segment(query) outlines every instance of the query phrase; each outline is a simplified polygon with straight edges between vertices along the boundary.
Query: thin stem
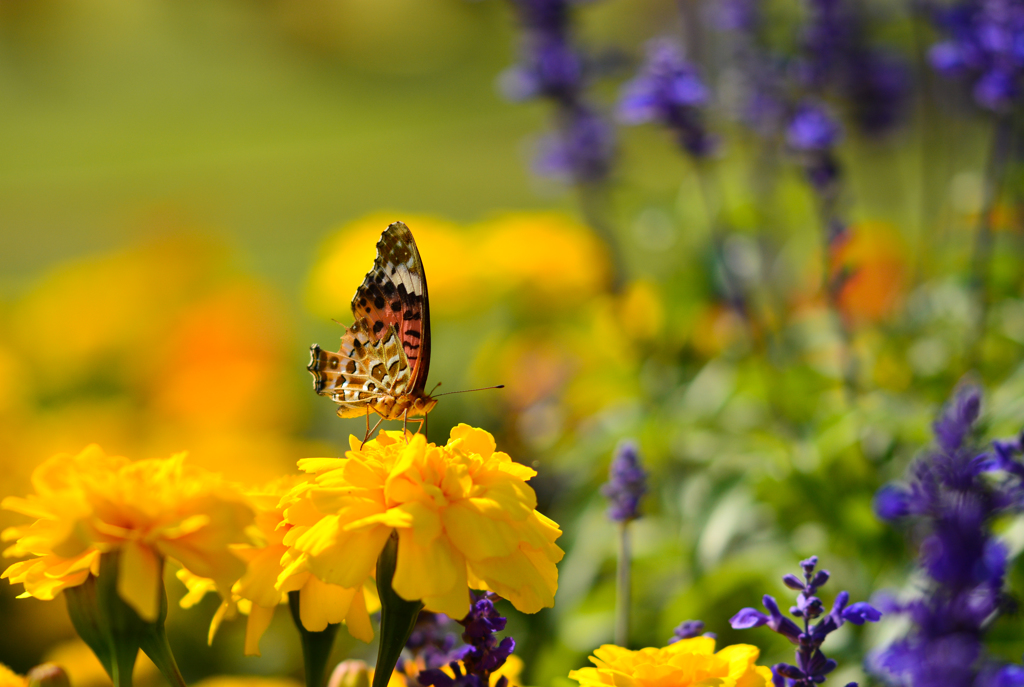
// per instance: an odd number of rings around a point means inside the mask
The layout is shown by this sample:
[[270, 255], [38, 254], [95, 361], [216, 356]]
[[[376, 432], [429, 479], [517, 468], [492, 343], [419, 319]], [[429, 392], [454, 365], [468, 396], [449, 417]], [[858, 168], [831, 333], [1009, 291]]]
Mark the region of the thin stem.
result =
[[973, 367], [979, 362], [980, 352], [980, 345], [983, 340], [988, 311], [990, 305], [989, 278], [994, 241], [993, 230], [993, 213], [1010, 152], [1012, 127], [1010, 117], [1004, 113], [997, 119], [993, 133], [985, 180], [983, 203], [974, 237], [974, 245], [971, 264], [970, 284], [977, 306], [975, 326], [969, 331], [969, 366]]
[[629, 638], [631, 597], [631, 547], [629, 527], [629, 521], [620, 522], [618, 546], [618, 554], [616, 584], [615, 642], [618, 646], [627, 647]]
[[762, 342], [758, 334], [758, 327], [743, 289], [736, 279], [728, 263], [725, 251], [725, 237], [714, 197], [711, 187], [711, 180], [705, 165], [698, 161], [695, 165], [699, 188], [707, 217], [713, 251], [721, 273], [726, 298], [730, 305], [740, 317], [744, 324], [751, 342], [755, 349], [762, 349]]
[[613, 293], [621, 292], [626, 280], [626, 272], [620, 245], [609, 218], [607, 184], [600, 182], [579, 181], [576, 185], [581, 209], [584, 219], [607, 248], [611, 262], [611, 289]]

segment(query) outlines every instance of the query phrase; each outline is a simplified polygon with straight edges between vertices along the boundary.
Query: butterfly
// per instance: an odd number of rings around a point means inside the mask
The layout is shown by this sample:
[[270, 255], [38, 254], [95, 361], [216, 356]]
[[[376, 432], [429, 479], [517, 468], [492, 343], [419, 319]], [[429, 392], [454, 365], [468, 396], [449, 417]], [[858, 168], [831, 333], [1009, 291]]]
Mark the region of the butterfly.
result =
[[438, 400], [424, 391], [430, 363], [430, 325], [427, 283], [422, 261], [412, 233], [403, 222], [394, 222], [385, 229], [376, 245], [377, 254], [372, 268], [356, 291], [351, 305], [355, 322], [344, 332], [339, 352], [324, 351], [316, 344], [311, 345], [311, 359], [307, 369], [312, 373], [316, 394], [329, 397], [338, 404], [337, 415], [344, 418], [367, 416], [367, 438], [372, 432], [369, 426], [370, 411], [381, 417], [374, 429], [384, 420], [402, 419], [407, 425], [409, 417], [422, 416], [421, 427]]

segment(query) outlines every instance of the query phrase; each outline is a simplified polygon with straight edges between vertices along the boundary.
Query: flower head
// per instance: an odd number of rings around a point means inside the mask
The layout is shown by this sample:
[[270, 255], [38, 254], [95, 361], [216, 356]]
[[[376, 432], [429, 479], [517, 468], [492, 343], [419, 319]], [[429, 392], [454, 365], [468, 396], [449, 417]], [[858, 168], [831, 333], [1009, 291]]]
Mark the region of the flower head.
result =
[[1020, 100], [1022, 92], [1021, 81], [1024, 75], [1024, 4], [1017, 0], [963, 0], [934, 13], [933, 18], [936, 25], [945, 35], [945, 39], [932, 46], [929, 55], [932, 66], [939, 72], [947, 76], [965, 76], [973, 81], [973, 95], [976, 102], [986, 109], [998, 112], [1004, 111]]
[[[249, 490], [247, 495], [256, 511], [255, 523], [259, 533], [256, 544], [237, 544], [231, 548], [246, 564], [245, 574], [232, 585], [230, 598], [225, 599], [212, 621], [208, 638], [211, 643], [221, 622], [239, 610], [247, 616], [244, 650], [246, 655], [260, 655], [259, 641], [269, 626], [278, 605], [287, 602], [288, 592], [299, 591], [300, 615], [304, 627], [311, 632], [323, 631], [329, 624], [346, 623], [350, 635], [367, 642], [374, 639], [368, 613], [380, 607], [372, 584], [365, 584], [352, 588], [344, 588], [322, 582], [299, 565], [282, 579], [282, 572], [290, 560], [283, 540], [290, 527], [283, 519], [282, 497], [306, 479], [301, 476], [285, 476], [264, 486]], [[196, 576], [184, 569], [176, 574], [188, 588], [189, 593], [181, 599], [181, 606], [187, 608], [198, 602], [205, 593], [214, 589], [213, 581]]]
[[[499, 640], [493, 635], [504, 630], [507, 620], [498, 613], [493, 604], [494, 594], [485, 593], [475, 600], [468, 615], [458, 622], [466, 628], [462, 636], [467, 646], [458, 652], [458, 658], [448, 663], [448, 670], [428, 669], [420, 672], [417, 677], [419, 684], [430, 687], [492, 687], [491, 674], [500, 670], [515, 648], [515, 640], [509, 636]], [[501, 675], [493, 687], [507, 687], [509, 678]]]
[[838, 594], [830, 611], [826, 615], [824, 603], [817, 595], [818, 590], [828, 582], [830, 575], [826, 570], [816, 570], [818, 563], [817, 555], [800, 562], [802, 575], [787, 574], [783, 578], [784, 585], [798, 592], [797, 604], [789, 609], [791, 615], [802, 621], [800, 625], [783, 615], [775, 599], [767, 594], [763, 598], [763, 605], [769, 613], [765, 614], [752, 608], [743, 608], [729, 622], [734, 629], [748, 629], [765, 625], [797, 646], [796, 665], [780, 663], [772, 667], [774, 678], [773, 684], [782, 687], [788, 683], [791, 687], [809, 687], [826, 682], [826, 676], [836, 668], [837, 662], [823, 655], [821, 648], [828, 635], [838, 629], [847, 621], [860, 626], [866, 621], [877, 622], [881, 617], [881, 612], [863, 601], [848, 606], [849, 594], [843, 591]]
[[937, 444], [911, 466], [907, 483], [886, 485], [876, 494], [875, 509], [881, 518], [891, 520], [914, 518], [922, 535], [918, 560], [928, 579], [921, 593], [903, 603], [891, 603], [892, 611], [907, 616], [913, 625], [909, 633], [873, 656], [871, 662], [876, 673], [916, 685], [954, 687], [997, 684], [1020, 674], [1019, 666], [1007, 666], [985, 653], [983, 639], [987, 628], [1002, 609], [1008, 550], [992, 533], [992, 521], [1000, 514], [1020, 511], [1024, 505], [1024, 466], [1016, 459], [1024, 450], [1019, 439], [993, 442], [991, 452], [983, 452], [973, 439], [974, 426], [980, 414], [981, 392], [976, 387], [966, 386], [959, 389], [933, 425]]
[[300, 468], [315, 476], [309, 482], [294, 489], [285, 506], [285, 521], [293, 527], [284, 536], [291, 561], [278, 579], [279, 586], [295, 569], [305, 569], [323, 581], [349, 589], [359, 586], [372, 575], [376, 561], [393, 530], [398, 534], [398, 552], [392, 587], [402, 599], [423, 601], [426, 609], [461, 618], [470, 611], [468, 588], [491, 590], [510, 600], [520, 611], [533, 613], [553, 603], [561, 550], [554, 542], [561, 534], [557, 524], [536, 511], [536, 495], [525, 482], [537, 473], [495, 450], [494, 440], [487, 432], [459, 424], [444, 447], [428, 444], [422, 434], [407, 437], [400, 432], [383, 432], [360, 448], [360, 441], [353, 436], [346, 458], [300, 460]]
[[731, 645], [715, 653], [715, 640], [706, 636], [680, 640], [663, 648], [647, 648], [635, 651], [612, 645], [605, 645], [596, 650], [590, 660], [595, 666], [572, 671], [568, 675], [583, 687], [606, 687], [610, 685], [630, 685], [634, 687], [660, 687], [664, 685], [675, 687], [695, 687], [714, 684], [720, 687], [760, 687], [771, 684], [771, 673], [768, 668], [755, 665], [760, 652], [756, 647], [748, 645]]
[[647, 58], [638, 75], [625, 86], [619, 105], [619, 116], [625, 123], [634, 124], [656, 121], [666, 126], [675, 133], [682, 148], [695, 157], [704, 157], [715, 151], [715, 140], [707, 133], [703, 121], [703, 110], [710, 98], [710, 92], [699, 75], [695, 66], [685, 60], [680, 49], [670, 40], [657, 40], [649, 43]]
[[4, 540], [16, 540], [4, 555], [33, 557], [10, 566], [1, 576], [24, 585], [25, 595], [50, 600], [66, 588], [82, 584], [90, 574], [98, 575], [100, 554], [117, 551], [121, 556], [117, 592], [145, 621], [156, 619], [162, 585], [163, 560], [172, 558], [196, 575], [212, 579], [225, 594], [246, 568], [228, 546], [249, 541], [246, 529], [253, 519], [253, 512], [241, 492], [214, 474], [185, 463], [185, 455], [131, 462], [127, 458], [108, 456], [95, 444], [76, 455], [60, 454], [41, 464], [32, 475], [36, 493], [26, 498], [7, 497], [2, 507], [37, 518], [31, 525], [8, 528], [3, 534]]
[[639, 501], [647, 491], [647, 474], [640, 463], [638, 447], [631, 441], [623, 441], [617, 447], [609, 469], [609, 480], [602, 488], [602, 493], [609, 499], [608, 518], [618, 522], [625, 522], [638, 518]]

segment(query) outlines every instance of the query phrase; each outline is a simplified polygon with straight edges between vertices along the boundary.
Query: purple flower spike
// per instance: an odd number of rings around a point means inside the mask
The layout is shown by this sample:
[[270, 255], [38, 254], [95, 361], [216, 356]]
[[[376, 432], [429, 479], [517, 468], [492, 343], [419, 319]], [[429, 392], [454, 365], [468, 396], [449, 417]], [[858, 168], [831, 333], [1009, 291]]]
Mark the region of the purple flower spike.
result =
[[628, 522], [639, 517], [638, 509], [640, 500], [647, 491], [647, 474], [640, 462], [638, 447], [634, 442], [626, 440], [620, 443], [616, 449], [609, 470], [609, 481], [602, 486], [602, 494], [609, 499], [608, 517], [615, 522]]
[[[968, 385], [958, 390], [934, 424], [935, 445], [911, 466], [905, 485], [887, 485], [876, 494], [876, 511], [893, 519], [912, 518], [919, 546], [919, 564], [927, 577], [919, 597], [899, 604], [884, 602], [887, 607], [908, 617], [912, 624], [907, 635], [870, 657], [871, 669], [891, 683], [922, 685], [941, 685], [951, 687], [987, 687], [998, 684], [999, 676], [1015, 676], [1018, 666], [1009, 666], [986, 653], [983, 640], [988, 627], [1003, 608], [1008, 549], [992, 533], [992, 522], [1002, 515], [1024, 511], [1024, 465], [1020, 464], [1021, 439], [994, 442], [986, 453], [972, 439], [981, 408], [981, 391]], [[876, 608], [854, 604], [842, 613], [846, 621], [873, 620]], [[998, 0], [981, 0], [991, 6]]]
[[[875, 622], [881, 618], [881, 613], [867, 603], [860, 602], [847, 606], [849, 594], [843, 591], [838, 594], [829, 615], [822, 617], [822, 602], [815, 594], [829, 579], [828, 571], [816, 571], [818, 558], [814, 555], [800, 563], [804, 581], [796, 575], [788, 574], [782, 578], [786, 586], [799, 592], [796, 605], [789, 610], [792, 615], [802, 620], [803, 628], [782, 614], [775, 599], [766, 594], [762, 602], [770, 615], [766, 615], [751, 608], [744, 608], [729, 621], [733, 629], [748, 629], [765, 625], [785, 637], [796, 646], [796, 665], [781, 663], [772, 667], [774, 687], [811, 687], [825, 682], [827, 677], [837, 666], [836, 662], [823, 654], [820, 648], [828, 636], [847, 620], [859, 625], [866, 621]], [[813, 626], [811, 622], [820, 617]]]
[[838, 122], [821, 105], [807, 102], [798, 107], [789, 124], [786, 135], [788, 144], [797, 151], [818, 152], [830, 150], [839, 142], [842, 136], [842, 129]]
[[705, 130], [702, 111], [710, 99], [710, 93], [693, 64], [686, 61], [680, 49], [670, 40], [663, 39], [649, 42], [646, 60], [637, 76], [624, 87], [618, 109], [619, 119], [628, 124], [658, 122], [674, 132], [681, 147], [694, 157], [700, 158], [713, 154], [717, 142]]
[[[493, 634], [504, 630], [507, 618], [500, 616], [494, 605], [495, 596], [488, 592], [476, 597], [468, 615], [458, 622], [465, 628], [462, 638], [467, 644], [448, 665], [456, 677], [452, 678], [438, 667], [421, 671], [417, 677], [419, 683], [425, 687], [490, 687], [491, 674], [501, 667], [514, 650], [516, 641], [510, 637], [505, 637], [499, 642]], [[506, 687], [507, 679], [502, 677], [494, 687]]]

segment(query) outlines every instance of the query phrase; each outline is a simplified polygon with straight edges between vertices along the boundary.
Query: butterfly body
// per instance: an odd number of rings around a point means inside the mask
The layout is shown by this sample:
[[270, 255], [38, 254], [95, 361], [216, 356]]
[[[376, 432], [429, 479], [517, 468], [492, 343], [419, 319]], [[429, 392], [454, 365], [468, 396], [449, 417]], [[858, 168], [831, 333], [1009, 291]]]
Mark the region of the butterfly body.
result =
[[357, 417], [374, 412], [383, 419], [394, 420], [427, 415], [438, 402], [425, 391], [430, 355], [429, 305], [425, 273], [415, 242], [409, 229], [402, 222], [395, 222], [386, 229], [377, 244], [377, 256], [373, 267], [357, 290], [351, 304], [355, 321], [344, 333], [339, 352], [325, 351], [315, 344], [311, 348], [311, 359], [307, 369], [313, 374], [315, 392], [329, 397], [338, 404], [337, 414], [341, 417]]

